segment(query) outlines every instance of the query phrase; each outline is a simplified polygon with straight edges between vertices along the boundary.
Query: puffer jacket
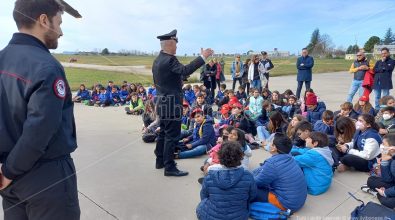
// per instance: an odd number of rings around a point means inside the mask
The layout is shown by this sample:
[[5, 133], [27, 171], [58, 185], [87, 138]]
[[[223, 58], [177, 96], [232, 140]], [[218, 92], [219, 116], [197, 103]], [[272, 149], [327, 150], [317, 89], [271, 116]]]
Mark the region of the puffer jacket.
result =
[[327, 191], [330, 187], [333, 175], [332, 166], [334, 162], [331, 151], [328, 146], [323, 148], [314, 148], [307, 151], [301, 155], [295, 156], [296, 161], [302, 169], [306, 180], [307, 184], [308, 193], [312, 195], [318, 195], [323, 193]]
[[[216, 145], [216, 138], [214, 129], [213, 125], [214, 121], [210, 116], [206, 116], [205, 122], [201, 125], [197, 125], [194, 130], [192, 135], [189, 139], [193, 141], [189, 144], [191, 144], [193, 149], [194, 148], [200, 145], [205, 145], [207, 146], [207, 150], [209, 150], [214, 146]], [[202, 136], [199, 135], [200, 126], [203, 126], [202, 131]]]
[[289, 209], [294, 212], [302, 208], [306, 200], [307, 194], [307, 185], [302, 171], [292, 156], [288, 154], [277, 154], [266, 160], [261, 167], [258, 168], [253, 171], [253, 175], [258, 188], [261, 189], [268, 190], [275, 195], [281, 204], [284, 208]]
[[204, 180], [200, 194], [201, 200], [196, 211], [198, 219], [203, 220], [207, 220], [211, 219], [216, 220], [247, 220], [249, 216], [249, 203], [256, 197], [257, 189], [253, 177], [250, 172], [241, 167], [236, 168], [224, 168], [217, 170], [210, 170]]
[[324, 102], [318, 102], [317, 107], [312, 111], [308, 110], [307, 113], [307, 117], [306, 117], [308, 121], [314, 125], [317, 121], [322, 119], [322, 115], [325, 110], [326, 110], [326, 106]]

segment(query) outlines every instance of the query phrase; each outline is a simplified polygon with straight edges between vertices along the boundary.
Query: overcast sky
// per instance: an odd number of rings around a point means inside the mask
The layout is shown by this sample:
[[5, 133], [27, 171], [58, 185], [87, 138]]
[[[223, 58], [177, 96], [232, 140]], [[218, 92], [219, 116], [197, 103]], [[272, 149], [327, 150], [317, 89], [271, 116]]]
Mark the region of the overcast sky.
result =
[[[130, 50], [135, 49], [150, 52], [159, 50], [159, 43], [156, 39], [157, 35], [168, 33], [174, 29], [178, 29], [179, 42], [178, 47], [178, 54], [199, 52], [201, 47], [211, 47], [217, 52], [233, 53], [238, 52], [269, 50], [276, 48], [296, 53], [308, 44], [312, 32], [315, 28], [319, 28], [321, 33], [326, 33], [330, 35], [335, 45], [345, 47], [357, 41], [361, 47], [371, 35], [376, 35], [382, 38], [386, 30], [390, 27], [395, 28], [395, 0], [361, 0], [355, 1], [333, 0], [312, 0], [308, 1], [294, 0], [227, 0], [204, 1], [200, 0], [149, 0], [113, 0], [109, 1], [97, 0], [68, 0], [69, 4], [73, 6], [83, 15], [83, 19], [74, 19], [66, 13], [63, 17], [63, 29], [64, 35], [60, 41], [59, 48], [54, 52], [73, 51], [89, 51], [106, 48], [114, 52], [124, 49]], [[17, 31], [12, 15], [14, 0], [5, 0], [1, 2], [0, 19], [0, 47], [3, 48], [8, 42], [12, 34]]]

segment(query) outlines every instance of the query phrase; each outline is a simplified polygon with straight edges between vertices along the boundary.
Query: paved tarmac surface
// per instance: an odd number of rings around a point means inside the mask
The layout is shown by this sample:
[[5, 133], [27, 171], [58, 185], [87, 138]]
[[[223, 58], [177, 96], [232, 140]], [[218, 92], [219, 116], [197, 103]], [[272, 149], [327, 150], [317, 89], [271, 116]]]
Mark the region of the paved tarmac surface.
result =
[[[164, 219], [168, 220], [189, 219], [196, 219], [195, 209], [200, 200], [199, 195], [201, 187], [196, 180], [202, 175], [199, 169], [205, 157], [177, 161], [179, 168], [190, 172], [189, 176], [178, 178], [163, 176], [163, 170], [155, 170], [154, 165], [155, 158], [153, 153], [155, 144], [146, 144], [142, 142], [141, 137], [142, 122], [140, 117], [125, 115], [123, 107], [110, 107], [106, 108], [92, 107], [76, 104], [75, 110], [79, 148], [73, 155], [78, 174], [79, 195], [82, 213], [81, 218], [90, 220], [103, 219]], [[365, 183], [368, 177], [367, 173], [347, 172], [345, 173], [335, 173], [331, 188], [325, 194], [318, 196], [309, 196], [305, 206], [294, 215], [292, 219], [349, 219], [349, 214], [359, 203], [352, 199], [346, 192], [352, 192], [365, 201], [374, 200], [371, 196], [360, 191], [360, 186]], [[346, 72], [336, 73], [318, 74], [313, 76], [312, 87], [320, 98], [326, 102], [328, 109], [337, 110], [339, 105], [345, 100], [353, 76]], [[270, 87], [282, 91], [288, 88], [296, 89], [295, 75], [270, 79]], [[262, 149], [254, 150], [250, 165], [251, 169], [255, 168], [270, 155]]]

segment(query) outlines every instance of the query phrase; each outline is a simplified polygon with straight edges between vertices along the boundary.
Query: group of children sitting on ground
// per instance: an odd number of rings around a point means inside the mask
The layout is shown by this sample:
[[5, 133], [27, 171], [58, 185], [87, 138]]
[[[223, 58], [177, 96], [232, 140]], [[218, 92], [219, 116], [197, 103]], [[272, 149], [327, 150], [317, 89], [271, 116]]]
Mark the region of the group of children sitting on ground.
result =
[[[174, 158], [182, 159], [207, 155], [200, 168], [205, 176], [198, 181], [202, 184], [201, 201], [197, 209], [199, 219], [215, 218], [222, 219], [247, 219], [249, 211], [249, 204], [253, 202], [269, 203], [281, 210], [289, 210], [293, 213], [303, 207], [308, 194], [315, 195], [323, 194], [330, 188], [334, 171], [343, 172], [350, 170], [369, 172], [370, 176], [366, 184], [361, 187], [362, 191], [375, 195], [384, 206], [395, 208], [395, 150], [395, 99], [391, 96], [382, 97], [380, 109], [374, 109], [366, 96], [361, 96], [355, 105], [349, 102], [342, 103], [337, 112], [327, 110], [325, 104], [312, 89], [307, 90], [302, 98], [298, 99], [289, 88], [283, 93], [276, 91], [252, 89], [246, 93], [244, 87], [239, 87], [238, 91], [228, 90], [223, 83], [216, 97], [211, 97], [205, 86], [189, 85], [184, 86], [184, 96], [181, 134]], [[91, 105], [103, 106], [130, 105], [125, 109], [128, 114], [143, 114], [143, 134], [157, 134], [159, 130], [159, 118], [156, 113], [154, 101], [156, 94], [155, 86], [151, 87], [145, 96], [145, 88], [124, 83], [120, 90], [110, 81], [107, 89], [100, 85], [96, 85], [93, 93], [87, 92], [84, 85], [73, 100]], [[249, 159], [253, 154], [253, 150], [262, 147], [273, 156], [263, 162], [260, 167], [250, 170]], [[113, 96], [117, 93], [122, 94], [119, 99]]]
[[136, 115], [140, 115], [144, 113], [145, 107], [144, 103], [148, 101], [154, 101], [156, 96], [156, 89], [154, 84], [147, 91], [143, 85], [139, 83], [135, 84], [133, 83], [129, 84], [127, 81], [123, 81], [121, 87], [115, 85], [113, 81], [109, 81], [107, 87], [100, 84], [95, 84], [92, 88], [92, 92], [88, 90], [84, 84], [81, 84], [79, 89], [73, 99], [74, 102], [84, 103], [86, 105], [99, 107], [116, 106], [114, 107], [126, 105], [125, 110], [127, 114]]
[[[355, 105], [348, 102], [341, 104], [338, 111], [327, 110], [325, 104], [312, 89], [307, 90], [301, 99], [296, 98], [290, 89], [282, 93], [275, 91], [252, 89], [246, 94], [241, 86], [236, 93], [223, 85], [215, 98], [209, 96], [204, 86], [194, 86], [186, 85], [184, 89], [185, 98], [183, 103], [182, 132], [174, 157], [180, 159], [209, 155], [200, 168], [205, 177], [198, 179], [202, 185], [201, 196], [202, 200], [197, 209], [199, 219], [215, 218], [222, 219], [243, 219], [248, 217], [248, 207], [251, 202], [260, 202], [269, 203], [281, 210], [289, 210], [293, 213], [303, 207], [308, 194], [313, 195], [323, 194], [330, 188], [334, 172], [343, 172], [350, 170], [369, 172], [371, 176], [366, 184], [360, 188], [364, 191], [376, 195], [382, 204], [395, 209], [395, 162], [392, 163], [395, 152], [395, 101], [393, 96], [386, 96], [381, 99], [382, 106], [376, 110], [370, 104], [368, 96], [361, 96]], [[253, 154], [252, 150], [262, 147], [272, 154], [272, 157], [263, 162], [260, 167], [250, 170], [249, 159]], [[154, 116], [147, 124], [144, 120], [144, 131], [149, 132], [153, 125], [158, 132], [158, 122]], [[213, 110], [213, 104], [217, 106], [217, 110]]]

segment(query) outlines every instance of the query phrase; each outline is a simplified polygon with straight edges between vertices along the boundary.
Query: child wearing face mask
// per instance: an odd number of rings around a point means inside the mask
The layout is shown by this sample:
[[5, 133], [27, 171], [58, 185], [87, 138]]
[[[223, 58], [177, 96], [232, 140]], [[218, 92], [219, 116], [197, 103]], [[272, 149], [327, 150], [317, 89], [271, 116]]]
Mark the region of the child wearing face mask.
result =
[[386, 134], [383, 139], [383, 143], [381, 146], [382, 150], [381, 171], [381, 177], [373, 176], [369, 177], [366, 185], [363, 185], [361, 188], [362, 191], [375, 195], [378, 199], [382, 205], [392, 209], [395, 208], [395, 161], [394, 163], [395, 155], [395, 134]]
[[381, 110], [383, 114], [382, 113], [382, 118], [378, 123], [378, 124], [380, 128], [379, 132], [381, 135], [385, 135], [391, 133], [395, 133], [395, 120], [394, 116], [395, 112], [395, 108], [391, 106], [387, 106], [389, 107], [386, 107]]
[[377, 162], [376, 158], [380, 153], [380, 145], [382, 141], [381, 137], [378, 132], [380, 127], [375, 123], [373, 115], [367, 114], [363, 114], [358, 117], [356, 124], [357, 130], [353, 138], [353, 141], [342, 145], [337, 145], [337, 149], [340, 153], [340, 163], [337, 169], [339, 172], [343, 172], [353, 167], [356, 171], [369, 172], [373, 168], [373, 164]]

